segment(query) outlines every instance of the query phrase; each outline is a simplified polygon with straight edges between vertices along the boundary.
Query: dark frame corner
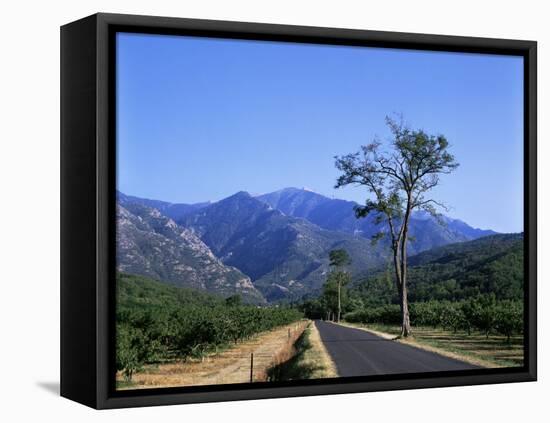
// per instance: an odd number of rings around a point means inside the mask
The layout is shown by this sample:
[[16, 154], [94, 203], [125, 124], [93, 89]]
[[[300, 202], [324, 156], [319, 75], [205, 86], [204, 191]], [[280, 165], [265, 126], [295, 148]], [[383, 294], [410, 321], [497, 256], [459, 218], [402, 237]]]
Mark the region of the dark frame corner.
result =
[[[61, 395], [94, 408], [111, 408], [329, 394], [512, 382], [533, 381], [537, 378], [536, 322], [537, 206], [536, 200], [537, 56], [537, 42], [509, 40], [296, 26], [109, 14], [99, 13], [61, 27]], [[493, 54], [515, 55], [524, 57], [524, 203], [526, 267], [525, 315], [525, 367], [515, 369], [491, 369], [433, 374], [346, 378], [274, 384], [246, 384], [115, 392], [111, 375], [113, 370], [112, 337], [114, 330], [114, 287], [109, 284], [114, 272], [114, 195], [115, 149], [114, 41], [116, 31], [329, 44]]]

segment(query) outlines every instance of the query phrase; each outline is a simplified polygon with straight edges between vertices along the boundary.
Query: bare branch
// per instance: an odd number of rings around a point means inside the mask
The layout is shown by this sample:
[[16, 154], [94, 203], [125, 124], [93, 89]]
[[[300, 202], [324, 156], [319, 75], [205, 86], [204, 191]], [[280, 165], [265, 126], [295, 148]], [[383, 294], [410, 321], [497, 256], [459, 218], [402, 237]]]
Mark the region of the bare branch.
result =
[[433, 199], [429, 199], [427, 200], [418, 202], [414, 204], [414, 208], [421, 208], [429, 204], [434, 204], [443, 209], [446, 211], [450, 211], [449, 210], [448, 206], [444, 203], [437, 201]]

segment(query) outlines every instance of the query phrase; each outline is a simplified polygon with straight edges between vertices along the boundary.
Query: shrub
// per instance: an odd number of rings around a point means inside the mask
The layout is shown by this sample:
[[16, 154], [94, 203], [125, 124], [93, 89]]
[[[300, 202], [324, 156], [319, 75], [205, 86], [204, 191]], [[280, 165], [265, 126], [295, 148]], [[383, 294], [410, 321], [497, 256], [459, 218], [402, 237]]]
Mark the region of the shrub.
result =
[[[488, 337], [490, 333], [495, 331], [506, 336], [508, 340], [514, 334], [523, 332], [523, 306], [521, 302], [512, 300], [496, 301], [495, 295], [480, 295], [475, 298], [456, 302], [444, 301], [435, 301], [411, 303], [409, 307], [412, 326], [423, 326], [440, 327], [454, 331], [463, 330], [470, 334], [473, 329], [481, 331]], [[401, 325], [401, 315], [399, 306], [393, 304], [375, 307], [368, 307], [348, 313], [344, 317], [348, 322], [369, 324], [376, 323], [391, 325]]]
[[461, 309], [457, 304], [446, 302], [443, 307], [441, 311], [440, 318], [441, 324], [444, 329], [451, 329], [455, 332], [464, 327], [464, 316]]
[[496, 322], [495, 329], [501, 334], [507, 337], [507, 342], [510, 342], [511, 336], [517, 333], [522, 333], [524, 320], [523, 317], [523, 306], [521, 302], [517, 301], [506, 301], [499, 304], [496, 311]]

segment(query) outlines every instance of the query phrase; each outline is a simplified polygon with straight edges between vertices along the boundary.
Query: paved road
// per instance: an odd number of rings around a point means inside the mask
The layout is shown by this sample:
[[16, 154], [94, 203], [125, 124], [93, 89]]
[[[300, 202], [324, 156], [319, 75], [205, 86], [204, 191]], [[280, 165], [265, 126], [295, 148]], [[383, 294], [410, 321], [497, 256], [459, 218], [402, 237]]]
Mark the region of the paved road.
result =
[[466, 363], [406, 345], [379, 337], [363, 330], [346, 327], [328, 322], [315, 321], [322, 340], [333, 360], [337, 368], [339, 376], [361, 376], [383, 374], [394, 374], [473, 369], [478, 367]]

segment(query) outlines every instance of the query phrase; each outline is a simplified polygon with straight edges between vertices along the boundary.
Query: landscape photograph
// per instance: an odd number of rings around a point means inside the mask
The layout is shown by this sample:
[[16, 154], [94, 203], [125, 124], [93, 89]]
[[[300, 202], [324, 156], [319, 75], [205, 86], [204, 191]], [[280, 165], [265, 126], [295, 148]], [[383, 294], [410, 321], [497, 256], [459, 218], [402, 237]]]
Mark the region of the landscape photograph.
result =
[[115, 321], [116, 389], [121, 390], [300, 381], [389, 375], [438, 374], [524, 366], [524, 240], [523, 59], [509, 56], [146, 34], [116, 33], [116, 234]]

